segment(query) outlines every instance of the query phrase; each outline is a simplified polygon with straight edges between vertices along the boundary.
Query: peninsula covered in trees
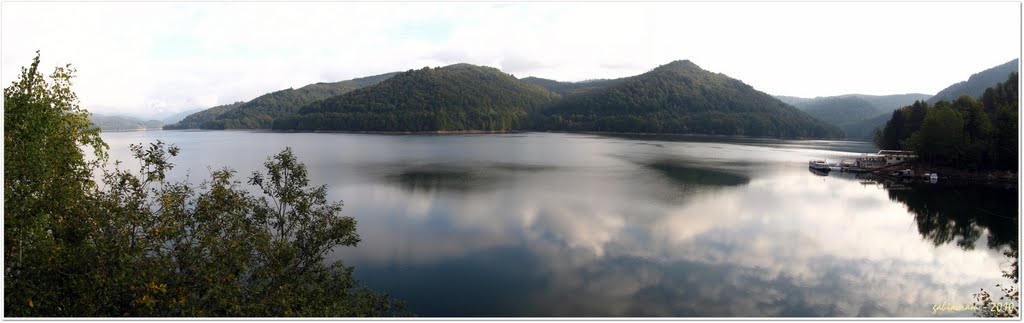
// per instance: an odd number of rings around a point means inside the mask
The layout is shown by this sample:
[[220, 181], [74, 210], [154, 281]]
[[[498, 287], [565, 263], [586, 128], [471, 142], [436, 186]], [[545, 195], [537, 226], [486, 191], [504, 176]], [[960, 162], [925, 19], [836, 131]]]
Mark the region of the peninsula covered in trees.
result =
[[1015, 170], [1018, 166], [1019, 95], [1018, 84], [1018, 73], [1009, 73], [1005, 81], [983, 91], [980, 101], [965, 94], [952, 101], [941, 100], [934, 103], [919, 101], [894, 111], [884, 127], [875, 132], [875, 144], [883, 149], [899, 149], [916, 151], [920, 158], [920, 162], [936, 166], [944, 166], [974, 170]]
[[279, 104], [265, 104], [266, 98], [289, 90], [272, 93], [245, 103], [216, 107], [216, 111], [203, 111], [165, 129], [199, 128], [208, 129], [265, 129], [311, 131], [371, 131], [394, 132], [471, 131], [508, 131], [512, 130], [680, 133], [804, 138], [843, 138], [843, 132], [837, 127], [815, 119], [791, 106], [736, 79], [706, 71], [689, 61], [675, 61], [643, 74], [627, 78], [569, 83], [531, 77], [520, 79], [491, 67], [460, 64], [371, 77], [375, 82], [362, 82], [363, 87], [325, 98], [321, 97], [285, 101]]

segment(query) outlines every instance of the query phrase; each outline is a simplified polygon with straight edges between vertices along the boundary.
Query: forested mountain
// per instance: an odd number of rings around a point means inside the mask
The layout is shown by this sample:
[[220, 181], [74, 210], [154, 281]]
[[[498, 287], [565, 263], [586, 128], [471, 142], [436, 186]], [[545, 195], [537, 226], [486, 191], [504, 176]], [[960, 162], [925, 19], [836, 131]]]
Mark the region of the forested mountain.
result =
[[954, 84], [944, 89], [926, 101], [927, 103], [933, 104], [941, 100], [951, 101], [956, 99], [963, 95], [968, 95], [976, 99], [980, 99], [986, 89], [994, 86], [998, 83], [1003, 82], [1007, 77], [1011, 73], [1019, 72], [1019, 59], [1015, 59], [1006, 63], [983, 71], [970, 76], [968, 80]]
[[815, 118], [838, 126], [843, 129], [849, 139], [871, 140], [874, 129], [883, 126], [886, 119], [881, 116], [887, 116], [891, 111], [919, 100], [926, 100], [931, 95], [912, 93], [910, 94], [887, 95], [881, 96], [872, 95], [852, 94], [826, 97], [804, 98], [781, 96], [775, 96], [783, 101], [791, 104]]
[[842, 130], [812, 117], [738, 80], [705, 71], [689, 61], [677, 61], [654, 69], [644, 74], [620, 79], [562, 82], [534, 77], [518, 79], [495, 68], [463, 64], [416, 70], [328, 84], [315, 84], [296, 90], [289, 89], [268, 94], [248, 102], [216, 107], [191, 115], [178, 124], [164, 127], [168, 129], [195, 128], [217, 129], [270, 127], [277, 130], [315, 130], [409, 132], [432, 131], [499, 131], [514, 130], [685, 133], [787, 137], [839, 138], [843, 136]]
[[742, 82], [724, 75], [708, 72], [687, 60], [662, 65], [647, 73], [623, 79], [620, 83], [564, 98], [535, 118], [535, 125], [542, 130], [671, 133], [688, 133], [788, 137], [840, 138], [844, 135], [838, 127], [819, 121], [789, 105]]
[[883, 127], [891, 115], [891, 112], [887, 113], [883, 113], [871, 118], [850, 123], [841, 127], [847, 134], [847, 139], [854, 140], [869, 141], [873, 139], [875, 130]]
[[[892, 111], [901, 107], [910, 105], [918, 100], [932, 104], [942, 100], [952, 101], [964, 94], [980, 100], [986, 88], [992, 87], [1005, 80], [1007, 75], [1018, 70], [1018, 58], [1006, 63], [972, 75], [969, 80], [955, 84], [932, 96], [916, 93], [896, 95], [877, 96], [856, 94], [831, 97], [820, 97], [811, 99], [780, 96], [776, 97], [789, 103], [819, 119], [840, 126], [850, 139], [869, 140], [873, 137], [874, 129], [883, 127], [890, 118]], [[873, 109], [877, 112], [873, 115], [867, 115]], [[871, 108], [862, 104], [869, 103]]]
[[529, 114], [545, 106], [557, 98], [557, 94], [536, 85], [525, 82], [494, 68], [464, 64], [457, 64], [444, 67], [413, 70], [399, 74], [376, 85], [310, 104], [300, 109], [299, 116], [279, 119], [274, 125], [274, 129], [293, 130], [395, 131], [452, 131], [473, 130], [496, 131], [520, 129]]
[[231, 104], [217, 106], [201, 111], [189, 115], [177, 123], [165, 125], [163, 128], [166, 130], [183, 129], [187, 129], [210, 128], [208, 127], [202, 127], [212, 121], [227, 111], [234, 109], [246, 102], [239, 101]]
[[163, 122], [156, 120], [142, 120], [137, 118], [124, 116], [110, 116], [106, 115], [92, 114], [89, 118], [91, 123], [102, 131], [122, 131], [149, 130], [159, 130], [163, 126]]
[[1019, 166], [1018, 159], [1019, 106], [1018, 73], [1010, 73], [1004, 81], [984, 90], [980, 101], [966, 94], [952, 101], [941, 100], [933, 104], [919, 101], [895, 111], [875, 137], [876, 145], [884, 149], [903, 149], [916, 151], [921, 161], [929, 164], [951, 166], [958, 168], [1012, 170]]
[[538, 85], [558, 94], [565, 96], [578, 94], [592, 90], [604, 88], [613, 85], [621, 83], [624, 79], [604, 79], [590, 80], [578, 82], [563, 82], [547, 79], [535, 77], [527, 77], [520, 80], [533, 84]]
[[299, 108], [307, 104], [352, 91], [364, 87], [376, 84], [398, 73], [388, 73], [373, 76], [332, 83], [321, 83], [311, 84], [298, 89], [287, 89], [266, 94], [247, 102], [215, 107], [192, 115], [175, 125], [171, 125], [164, 128], [171, 129], [200, 128], [207, 129], [269, 129], [277, 118], [294, 115]]
[[834, 97], [816, 98], [811, 100], [794, 106], [801, 110], [818, 119], [838, 126], [876, 116], [883, 113], [881, 110], [869, 102], [857, 96], [838, 96]]
[[880, 95], [848, 94], [844, 95], [824, 97], [807, 98], [779, 95], [774, 96], [778, 99], [799, 109], [804, 110], [804, 106], [821, 104], [817, 101], [841, 98], [856, 97], [887, 113], [918, 100], [925, 100], [931, 97], [932, 95], [917, 93], [908, 93], [910, 94]]

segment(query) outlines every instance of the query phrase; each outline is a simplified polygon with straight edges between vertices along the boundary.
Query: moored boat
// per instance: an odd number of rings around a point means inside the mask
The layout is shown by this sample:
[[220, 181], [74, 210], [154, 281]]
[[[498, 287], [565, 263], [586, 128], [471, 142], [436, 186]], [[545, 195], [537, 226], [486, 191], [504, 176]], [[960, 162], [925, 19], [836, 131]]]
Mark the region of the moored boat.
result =
[[809, 162], [809, 168], [815, 170], [825, 172], [831, 171], [831, 165], [827, 164], [825, 160], [812, 160], [810, 161]]

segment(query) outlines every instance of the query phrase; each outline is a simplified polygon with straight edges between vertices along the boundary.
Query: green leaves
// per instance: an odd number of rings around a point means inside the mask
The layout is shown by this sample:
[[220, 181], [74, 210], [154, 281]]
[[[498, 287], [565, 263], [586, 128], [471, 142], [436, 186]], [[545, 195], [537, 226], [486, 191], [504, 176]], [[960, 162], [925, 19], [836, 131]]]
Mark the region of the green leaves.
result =
[[[86, 191], [95, 186], [91, 179], [92, 171], [105, 157], [105, 145], [95, 129], [90, 129], [87, 112], [79, 107], [77, 97], [70, 88], [75, 70], [69, 66], [57, 67], [49, 77], [44, 77], [38, 70], [40, 60], [38, 53], [29, 68], [23, 68], [20, 77], [4, 90], [4, 182], [5, 296], [5, 315], [64, 313], [72, 306], [73, 300], [68, 293], [67, 274], [73, 272], [75, 244], [83, 242], [86, 230], [79, 226], [83, 217], [90, 209]], [[92, 149], [95, 160], [86, 160], [84, 149]]]
[[[262, 189], [265, 196], [256, 197], [242, 187], [231, 169], [212, 170], [209, 178], [196, 187], [187, 180], [176, 182], [166, 180], [175, 165], [169, 160], [179, 154], [179, 148], [159, 141], [146, 145], [131, 145], [132, 156], [138, 161], [138, 169], [103, 169], [100, 186], [93, 180], [93, 171], [105, 160], [104, 145], [69, 87], [74, 69], [58, 68], [48, 80], [36, 72], [38, 56], [29, 69], [23, 69], [22, 77], [4, 90], [5, 114], [5, 299], [5, 316], [373, 316], [403, 314], [395, 301], [383, 294], [370, 291], [352, 277], [352, 269], [339, 264], [324, 264], [325, 254], [339, 246], [355, 246], [359, 241], [354, 218], [341, 215], [342, 203], [328, 201], [325, 186], [311, 187], [306, 169], [289, 148], [268, 159], [266, 173], [254, 175], [250, 182]], [[87, 162], [82, 148], [92, 147], [99, 159]]]

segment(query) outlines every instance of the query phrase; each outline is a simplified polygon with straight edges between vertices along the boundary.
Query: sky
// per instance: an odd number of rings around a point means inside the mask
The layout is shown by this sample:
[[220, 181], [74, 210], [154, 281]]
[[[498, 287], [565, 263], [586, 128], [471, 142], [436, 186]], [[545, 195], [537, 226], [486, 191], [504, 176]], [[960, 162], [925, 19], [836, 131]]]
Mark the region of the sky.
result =
[[614, 2], [386, 2], [151, 2], [4, 2], [0, 8], [2, 19], [2, 83], [8, 87], [39, 50], [44, 71], [69, 63], [78, 70], [74, 88], [84, 107], [94, 113], [157, 116], [252, 99], [268, 92], [320, 82], [332, 82], [391, 72], [461, 63], [492, 66], [519, 77], [534, 76], [564, 81], [625, 77], [640, 74], [674, 60], [689, 59], [706, 70], [726, 74], [769, 94], [809, 97], [851, 94], [934, 93], [975, 73], [1021, 56], [1021, 4], [1016, 2], [654, 2], [636, 3]]

